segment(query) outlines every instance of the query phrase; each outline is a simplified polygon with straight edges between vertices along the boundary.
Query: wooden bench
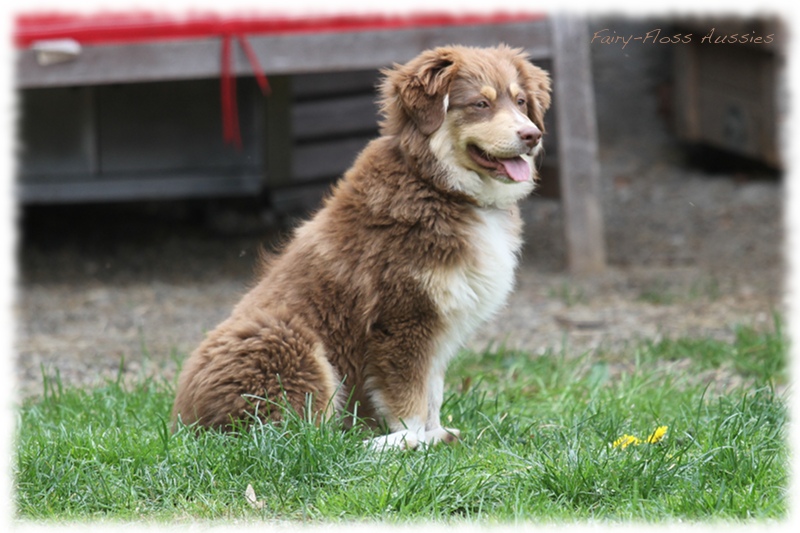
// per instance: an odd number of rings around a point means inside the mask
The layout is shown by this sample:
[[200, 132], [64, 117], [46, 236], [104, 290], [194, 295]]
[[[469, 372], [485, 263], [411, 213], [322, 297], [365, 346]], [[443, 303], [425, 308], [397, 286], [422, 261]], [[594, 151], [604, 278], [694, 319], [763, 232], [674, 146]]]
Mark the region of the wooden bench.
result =
[[[410, 59], [427, 48], [454, 43], [484, 47], [502, 42], [527, 50], [533, 61], [548, 67], [554, 77], [551, 147], [555, 144], [565, 221], [568, 268], [575, 275], [601, 271], [605, 263], [596, 127], [586, 23], [575, 17], [516, 16], [400, 19], [346, 20], [339, 27], [318, 29], [308, 24], [284, 31], [247, 32], [247, 40], [260, 66], [269, 77], [271, 96], [258, 99], [256, 85], [240, 77], [236, 92], [242, 124], [242, 147], [236, 150], [211, 137], [207, 130], [219, 127], [219, 81], [222, 38], [197, 33], [170, 39], [143, 39], [132, 42], [84, 42], [76, 60], [41, 67], [34, 50], [18, 40], [15, 84], [22, 91], [20, 133], [29, 146], [22, 156], [17, 185], [18, 200], [23, 203], [42, 203], [249, 195], [270, 191], [273, 203], [289, 205], [305, 189], [327, 183], [349, 165], [353, 156], [377, 132], [374, 87], [377, 69]], [[253, 76], [253, 63], [235, 39], [231, 42], [230, 75], [239, 77]], [[231, 36], [239, 32], [221, 21]], [[184, 108], [184, 119], [170, 117]]]

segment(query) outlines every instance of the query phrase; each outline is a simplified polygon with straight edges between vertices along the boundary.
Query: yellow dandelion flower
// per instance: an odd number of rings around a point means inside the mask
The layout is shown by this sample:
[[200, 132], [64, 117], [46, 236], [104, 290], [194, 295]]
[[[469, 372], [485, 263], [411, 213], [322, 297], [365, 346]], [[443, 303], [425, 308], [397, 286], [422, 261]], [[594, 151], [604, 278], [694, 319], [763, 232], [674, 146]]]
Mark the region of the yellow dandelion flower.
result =
[[660, 426], [647, 438], [646, 442], [650, 444], [654, 444], [662, 440], [666, 433], [669, 426]]
[[627, 446], [632, 445], [638, 445], [642, 442], [640, 439], [634, 436], [626, 434], [614, 441], [613, 446], [615, 448], [620, 448], [624, 450]]
[[[630, 445], [639, 446], [643, 441], [635, 436], [625, 434], [613, 442], [613, 447], [616, 448], [626, 449]], [[643, 442], [649, 444], [655, 444], [663, 439], [667, 432], [668, 426], [660, 426]]]

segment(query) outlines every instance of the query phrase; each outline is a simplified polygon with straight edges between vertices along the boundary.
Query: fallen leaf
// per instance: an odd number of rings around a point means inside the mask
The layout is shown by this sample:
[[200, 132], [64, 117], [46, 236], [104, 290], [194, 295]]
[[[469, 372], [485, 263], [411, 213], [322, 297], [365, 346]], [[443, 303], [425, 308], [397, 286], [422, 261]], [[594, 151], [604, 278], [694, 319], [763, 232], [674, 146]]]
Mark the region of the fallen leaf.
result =
[[254, 489], [251, 484], [248, 484], [245, 493], [245, 498], [252, 507], [256, 509], [260, 509], [264, 507], [264, 502], [257, 499]]

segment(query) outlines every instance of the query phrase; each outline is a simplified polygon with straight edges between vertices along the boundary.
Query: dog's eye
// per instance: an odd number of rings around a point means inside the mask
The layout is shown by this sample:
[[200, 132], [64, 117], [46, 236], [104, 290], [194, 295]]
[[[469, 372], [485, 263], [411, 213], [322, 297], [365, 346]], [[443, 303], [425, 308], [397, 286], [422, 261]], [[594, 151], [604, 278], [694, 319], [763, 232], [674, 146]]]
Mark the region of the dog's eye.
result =
[[526, 104], [526, 100], [523, 98], [518, 98], [517, 100], [517, 104], [521, 107], [525, 106]]
[[472, 104], [474, 108], [482, 109], [486, 109], [490, 107], [490, 105], [488, 101], [484, 100], [480, 100]]

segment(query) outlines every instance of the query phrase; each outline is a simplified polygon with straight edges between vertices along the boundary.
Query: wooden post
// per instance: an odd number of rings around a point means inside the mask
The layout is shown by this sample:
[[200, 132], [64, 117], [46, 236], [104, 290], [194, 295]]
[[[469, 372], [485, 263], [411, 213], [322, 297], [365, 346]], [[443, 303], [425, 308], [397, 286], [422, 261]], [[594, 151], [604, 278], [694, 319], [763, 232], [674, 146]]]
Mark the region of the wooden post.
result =
[[570, 16], [559, 15], [552, 18], [552, 22], [555, 117], [558, 148], [559, 169], [564, 218], [568, 268], [571, 274], [579, 275], [597, 273], [603, 270], [606, 264], [597, 139], [597, 130], [592, 79], [588, 29], [583, 19]]

